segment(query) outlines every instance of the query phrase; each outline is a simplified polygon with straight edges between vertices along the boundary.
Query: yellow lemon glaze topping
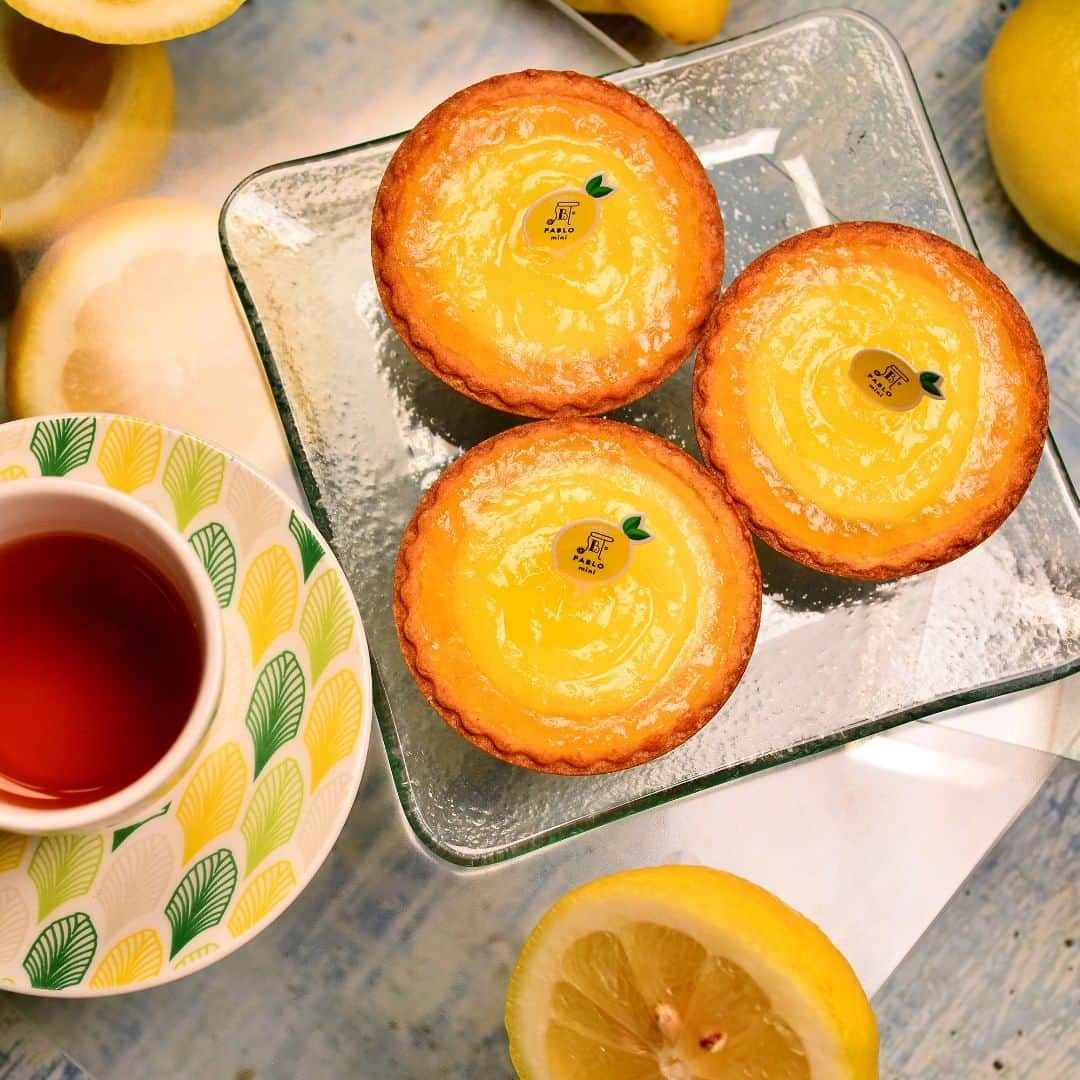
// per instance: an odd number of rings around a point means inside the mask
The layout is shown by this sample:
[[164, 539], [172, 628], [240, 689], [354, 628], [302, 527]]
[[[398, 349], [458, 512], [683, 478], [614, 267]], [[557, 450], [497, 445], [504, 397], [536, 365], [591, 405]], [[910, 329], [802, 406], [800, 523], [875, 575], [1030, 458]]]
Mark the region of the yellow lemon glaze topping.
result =
[[883, 580], [914, 574], [949, 561], [985, 540], [1015, 508], [1035, 472], [1045, 437], [1048, 400], [1045, 364], [1031, 325], [1014, 296], [977, 258], [939, 236], [890, 222], [847, 222], [799, 233], [766, 252], [743, 270], [722, 297], [699, 355], [694, 382], [694, 412], [701, 448], [760, 537], [790, 557], [827, 572]]
[[[602, 380], [613, 373], [595, 370], [595, 357], [623, 355], [633, 369], [648, 369], [651, 356], [668, 348], [680, 327], [672, 325], [671, 311], [682, 291], [692, 300], [697, 267], [676, 257], [687, 241], [679, 217], [692, 211], [676, 161], [618, 113], [598, 105], [576, 109], [571, 101], [519, 99], [467, 115], [430, 147], [421, 180], [408, 188], [404, 204], [405, 236], [402, 249], [410, 269], [406, 288], [443, 312], [449, 321], [439, 335], [484, 372], [535, 378], [539, 369], [555, 384]], [[571, 243], [543, 243], [543, 227], [551, 220], [574, 230]], [[585, 194], [589, 181], [598, 175], [612, 192], [599, 198]], [[558, 203], [580, 205], [563, 207], [564, 221], [558, 222]]]
[[[759, 578], [750, 538], [717, 484], [680, 450], [638, 430], [605, 421], [553, 421], [512, 430], [475, 449], [430, 492], [404, 543], [396, 591], [400, 631], [415, 653], [414, 671], [438, 686], [434, 699], [445, 713], [468, 718], [467, 730], [494, 739], [502, 750], [544, 762], [569, 761], [585, 770], [597, 761], [619, 761], [668, 740], [685, 723], [680, 741], [712, 716], [741, 674], [755, 636], [760, 602]], [[602, 571], [582, 574], [573, 556], [590, 558]]]
[[[956, 275], [947, 286], [916, 260], [897, 254], [869, 262], [833, 258], [796, 271], [774, 301], [766, 298], [755, 314], [745, 370], [746, 409], [752, 438], [780, 478], [830, 516], [880, 522], [901, 519], [934, 503], [950, 488], [966, 465], [976, 466], [996, 411], [1009, 402], [1009, 386], [994, 362], [1000, 358], [1003, 343], [993, 321], [978, 314], [979, 301], [971, 284]], [[945, 399], [925, 396], [909, 411], [894, 411], [871, 400], [852, 378], [852, 358], [862, 348], [886, 349], [916, 368], [941, 373]]]
[[[538, 476], [526, 477], [498, 493], [483, 508], [483, 528], [470, 532], [460, 549], [455, 570], [455, 601], [468, 646], [481, 669], [508, 695], [550, 713], [584, 717], [599, 711], [619, 711], [643, 698], [669, 674], [701, 620], [708, 622], [711, 593], [698, 587], [697, 563], [708, 564], [707, 544], [699, 521], [684, 521], [682, 501], [660, 488], [651, 488], [630, 470], [569, 462]], [[583, 519], [617, 521], [643, 509], [654, 539], [639, 546], [616, 580], [576, 581], [559, 571], [552, 558], [552, 541], [568, 522]], [[613, 529], [609, 534], [617, 550], [623, 543]]]

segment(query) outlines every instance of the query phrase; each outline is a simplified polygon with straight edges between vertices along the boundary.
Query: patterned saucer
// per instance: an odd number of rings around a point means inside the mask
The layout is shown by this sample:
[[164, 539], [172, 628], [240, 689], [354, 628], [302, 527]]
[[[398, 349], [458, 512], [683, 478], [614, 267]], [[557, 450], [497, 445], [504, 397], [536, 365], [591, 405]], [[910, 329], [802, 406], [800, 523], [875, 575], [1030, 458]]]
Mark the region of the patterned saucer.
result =
[[208, 570], [222, 608], [227, 652], [222, 704], [200, 756], [162, 799], [158, 813], [116, 829], [35, 838], [0, 832], [0, 988], [28, 994], [85, 997], [125, 992], [170, 982], [221, 960], [258, 934], [298, 896], [330, 852], [350, 811], [363, 772], [371, 724], [370, 664], [362, 625], [344, 574], [310, 523], [283, 495], [246, 465], [198, 439], [143, 421], [103, 415], [76, 415], [0, 425], [0, 483], [36, 476], [61, 476], [126, 492], [153, 509], [185, 535]]

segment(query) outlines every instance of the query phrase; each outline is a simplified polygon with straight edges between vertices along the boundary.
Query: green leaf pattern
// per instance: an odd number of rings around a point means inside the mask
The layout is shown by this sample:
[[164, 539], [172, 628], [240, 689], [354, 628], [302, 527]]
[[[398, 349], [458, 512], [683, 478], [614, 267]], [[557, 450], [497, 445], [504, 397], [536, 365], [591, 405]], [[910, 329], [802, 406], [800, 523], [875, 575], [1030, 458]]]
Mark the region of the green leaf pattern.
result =
[[96, 419], [92, 417], [64, 417], [42, 421], [36, 425], [30, 446], [31, 451], [39, 463], [42, 476], [62, 477], [79, 467], [86, 465], [90, 458], [96, 434]]
[[304, 796], [304, 781], [296, 759], [287, 758], [267, 773], [256, 789], [241, 825], [241, 831], [247, 843], [246, 878], [271, 853], [288, 842], [292, 838], [300, 818]]
[[235, 547], [224, 526], [218, 523], [210, 523], [192, 534], [189, 541], [205, 567], [213, 585], [220, 608], [227, 608], [231, 602], [237, 577], [237, 559]]
[[228, 907], [237, 883], [237, 866], [231, 850], [223, 848], [207, 856], [195, 864], [180, 882], [166, 906], [165, 913], [172, 929], [170, 959], [174, 959], [179, 952], [197, 936], [220, 923]]
[[[238, 856], [227, 845], [205, 856], [183, 874], [171, 838], [159, 829], [128, 839], [144, 825], [177, 810], [175, 800], [132, 824], [92, 834], [62, 834], [27, 838], [0, 836], [0, 872], [17, 872], [25, 882], [0, 890], [0, 975], [13, 975], [19, 959], [33, 989], [57, 993], [85, 984], [99, 953], [107, 954], [116, 937], [163, 910], [172, 932], [170, 957], [178, 969], [205, 959], [221, 948], [214, 939], [199, 945], [197, 937], [224, 923], [239, 888]], [[321, 785], [317, 798], [305, 799], [305, 767], [292, 755], [273, 765], [275, 754], [299, 734], [309, 690], [304, 666], [294, 651], [282, 651], [259, 671], [244, 719], [254, 747], [252, 770], [257, 782], [239, 827], [246, 845], [245, 879], [260, 881], [271, 855], [294, 843], [305, 852], [307, 865], [324, 849], [324, 841], [350, 791], [350, 777], [341, 771]], [[298, 514], [290, 510], [288, 527], [296, 545], [288, 559], [294, 579], [301, 569], [306, 592], [298, 632], [307, 649], [312, 691], [329, 666], [354, 641], [356, 621], [352, 603], [336, 567], [327, 568], [325, 540]], [[121, 421], [113, 420], [113, 457], [124, 449], [123, 464], [143, 485], [160, 485], [171, 501], [181, 531], [220, 502], [229, 468], [238, 473], [229, 482], [245, 479], [249, 473], [229, 465], [227, 457], [190, 436], [157, 435], [168, 457], [156, 482], [154, 462], [132, 459], [133, 450], [119, 441]], [[27, 423], [17, 450], [34, 455], [43, 476], [63, 477], [91, 462], [97, 441], [99, 417], [74, 415]], [[232, 608], [239, 592], [241, 522], [232, 522], [232, 503], [222, 509], [229, 517], [201, 525], [187, 539], [207, 571], [222, 609]], [[260, 519], [260, 534], [283, 523], [279, 500], [257, 479], [253, 489], [264, 496], [266, 521]], [[93, 480], [128, 490], [103, 470], [104, 440]], [[252, 672], [249, 658], [238, 686], [241, 709]], [[294, 874], [285, 888], [286, 895], [298, 886]], [[27, 459], [22, 474], [34, 466]]]
[[167, 813], [172, 803], [166, 803], [162, 809], [142, 820], [133, 824], [119, 828], [113, 834], [111, 850], [115, 852], [124, 841], [140, 828], [151, 821], [163, 816]]
[[52, 922], [37, 937], [23, 961], [23, 965], [33, 988], [44, 990], [59, 991], [79, 984], [83, 980], [97, 950], [98, 936], [92, 920], [86, 913], [78, 912]]
[[319, 539], [307, 524], [299, 518], [293, 510], [290, 515], [289, 529], [296, 540], [300, 552], [305, 584], [325, 553], [324, 549]]
[[297, 734], [303, 713], [306, 689], [302, 668], [294, 653], [286, 651], [270, 660], [259, 675], [249, 706], [245, 722], [254, 743], [254, 775], [256, 779], [277, 750]]
[[224, 455], [205, 444], [187, 436], [180, 436], [174, 445], [167, 461], [162, 483], [173, 502], [178, 527], [183, 531], [199, 513], [216, 503], [220, 496], [225, 475], [226, 461]]
[[340, 575], [330, 569], [316, 580], [304, 605], [300, 625], [300, 635], [308, 647], [313, 687], [331, 661], [348, 647], [353, 634], [354, 620]]
[[35, 886], [38, 897], [38, 918], [43, 919], [61, 905], [89, 892], [100, 867], [104, 852], [104, 839], [101, 835], [57, 834], [43, 837], [37, 844], [30, 862], [28, 873]]

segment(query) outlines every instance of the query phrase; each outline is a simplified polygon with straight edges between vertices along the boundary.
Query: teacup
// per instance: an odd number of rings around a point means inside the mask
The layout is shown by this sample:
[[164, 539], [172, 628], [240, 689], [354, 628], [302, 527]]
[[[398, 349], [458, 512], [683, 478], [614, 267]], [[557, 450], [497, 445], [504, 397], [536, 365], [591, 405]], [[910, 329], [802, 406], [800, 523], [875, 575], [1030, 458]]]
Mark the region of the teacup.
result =
[[199, 750], [218, 706], [224, 670], [224, 645], [220, 611], [212, 584], [193, 548], [151, 509], [126, 494], [63, 479], [19, 480], [0, 489], [0, 831], [48, 833], [124, 824], [151, 809]]

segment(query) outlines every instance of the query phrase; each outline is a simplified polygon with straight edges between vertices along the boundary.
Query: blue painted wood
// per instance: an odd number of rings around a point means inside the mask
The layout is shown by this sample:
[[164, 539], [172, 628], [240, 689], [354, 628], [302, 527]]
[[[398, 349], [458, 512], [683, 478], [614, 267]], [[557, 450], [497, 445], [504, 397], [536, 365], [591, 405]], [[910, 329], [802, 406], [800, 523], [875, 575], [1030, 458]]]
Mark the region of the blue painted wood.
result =
[[89, 1074], [29, 1024], [11, 1001], [0, 997], [0, 1080], [94, 1080]]
[[1076, 1033], [1080, 1009], [1080, 770], [1074, 762], [1062, 762], [1035, 798], [976, 869], [873, 1000], [883, 1038], [882, 1076], [899, 1080], [954, 1080], [961, 1077], [992, 1076], [1030, 1080], [1061, 1080], [1080, 1076], [1080, 1039]]
[[[631, 829], [661, 833], [659, 816], [651, 816], [492, 874], [454, 875], [411, 846], [394, 797], [382, 748], [376, 743], [357, 807], [331, 858], [293, 908], [238, 957], [172, 987], [128, 997], [80, 1002], [0, 999], [0, 1080], [86, 1076], [27, 1024], [27, 1016], [90, 1062], [101, 1077], [138, 1080], [168, 1076], [256, 1077], [430, 1077], [494, 1080], [511, 1076], [500, 1021], [506, 979], [522, 936], [542, 907], [569, 886], [633, 860]], [[249, 14], [257, 23], [230, 27], [173, 47], [181, 77], [180, 140], [164, 190], [219, 200], [225, 182], [242, 176], [256, 147], [240, 140], [230, 155], [219, 137], [233, 129], [247, 137], [265, 119], [265, 147], [251, 166], [305, 150], [273, 127], [288, 110], [290, 60], [287, 42], [312, 18], [328, 27], [324, 51], [305, 62], [331, 74], [364, 65], [370, 98], [358, 94], [351, 120], [332, 141], [355, 141], [409, 121], [442, 92], [439, 79], [459, 84], [494, 69], [558, 61], [541, 0], [415, 0], [395, 6], [380, 0], [327, 0], [317, 5], [258, 0]], [[1080, 360], [1070, 343], [1080, 339], [1080, 271], [1047, 253], [1012, 211], [995, 181], [980, 130], [979, 83], [983, 58], [1005, 14], [990, 0], [864, 0], [863, 6], [893, 30], [909, 54], [982, 252], [1028, 307], [1050, 361], [1059, 398], [1054, 425], [1080, 458], [1080, 423], [1073, 419]], [[954, 961], [937, 969], [941, 995], [966, 1000], [1013, 965], [1032, 966], [1030, 1015], [1051, 1008], [1038, 998], [1041, 973], [1063, 955], [1059, 940], [1034, 928], [1054, 927], [1031, 904], [1018, 940], [1004, 922], [990, 935], [1001, 955], [983, 970], [974, 949], [960, 979]], [[914, 952], [880, 1000], [889, 1068], [907, 1069], [936, 1061], [933, 1039], [917, 1045], [905, 1041], [905, 1027], [933, 1023], [933, 1015], [917, 1011], [933, 988], [914, 966]], [[1032, 902], [1066, 880], [1051, 855], [1060, 821], [1046, 811], [1011, 849], [1029, 857], [1011, 871], [1009, 896], [1021, 898], [1030, 882]], [[813, 0], [734, 0], [725, 35], [740, 33], [820, 5]], [[320, 127], [345, 113], [341, 95], [328, 78], [322, 109], [304, 99], [312, 150], [328, 145]], [[246, 39], [253, 48], [207, 73], [199, 56], [218, 56], [226, 34]], [[1009, 1045], [971, 1042], [979, 1054], [994, 1045], [1013, 1076], [1060, 1080], [1057, 1075], [1015, 1065]], [[1012, 1012], [972, 1031], [1006, 1036]], [[950, 1079], [984, 1074], [984, 1066], [936, 1073]], [[202, 132], [206, 109], [220, 116], [216, 133]], [[197, 163], [209, 170], [193, 184], [182, 170]], [[1045, 941], [1049, 952], [1020, 951]], [[919, 1080], [934, 1080], [934, 1072], [908, 1073]], [[967, 923], [982, 919], [964, 907]]]

